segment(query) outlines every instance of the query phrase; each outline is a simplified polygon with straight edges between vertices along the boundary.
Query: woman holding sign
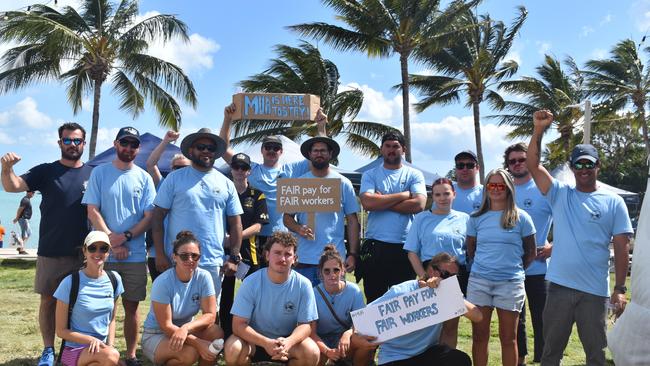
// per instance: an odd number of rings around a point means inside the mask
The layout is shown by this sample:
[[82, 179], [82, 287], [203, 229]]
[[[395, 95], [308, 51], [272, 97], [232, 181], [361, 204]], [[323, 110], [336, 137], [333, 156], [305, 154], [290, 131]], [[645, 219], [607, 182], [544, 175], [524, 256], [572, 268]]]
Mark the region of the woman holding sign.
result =
[[[433, 205], [430, 211], [424, 211], [416, 215], [406, 238], [404, 250], [408, 251], [408, 258], [415, 272], [419, 278], [426, 280], [427, 276], [422, 263], [437, 254], [444, 252], [452, 254], [458, 258], [459, 266], [458, 278], [462, 293], [466, 295], [468, 277], [465, 255], [466, 249], [465, 244], [466, 228], [469, 216], [462, 212], [452, 210], [451, 207], [456, 195], [452, 182], [446, 178], [438, 178], [432, 184]], [[457, 342], [458, 324], [459, 317], [450, 321], [450, 325], [444, 330], [451, 332], [448, 336], [451, 341], [450, 347], [455, 347]], [[456, 326], [450, 326], [454, 322]]]
[[344, 262], [334, 245], [330, 244], [325, 246], [317, 267], [321, 282], [313, 288], [318, 311], [318, 321], [312, 324], [311, 338], [315, 341], [321, 351], [320, 365], [325, 365], [327, 361], [334, 362], [346, 360], [352, 360], [354, 365], [368, 365], [374, 354], [373, 350], [364, 352], [350, 344], [353, 332], [350, 312], [363, 308], [365, 305], [362, 292], [356, 284], [343, 279], [345, 272]]
[[505, 169], [495, 169], [487, 174], [482, 203], [478, 211], [472, 214], [467, 224], [467, 257], [474, 260], [468, 286], [468, 300], [477, 305], [483, 314], [482, 322], [473, 323], [473, 340], [472, 351], [474, 364], [478, 366], [487, 365], [492, 309], [496, 308], [499, 321], [499, 337], [501, 341], [502, 361], [503, 366], [516, 366], [518, 359], [516, 335], [519, 313], [523, 306], [525, 296], [524, 283], [525, 274], [524, 269], [531, 263], [535, 256], [535, 228], [529, 215], [516, 207], [514, 197], [514, 185], [510, 175]]

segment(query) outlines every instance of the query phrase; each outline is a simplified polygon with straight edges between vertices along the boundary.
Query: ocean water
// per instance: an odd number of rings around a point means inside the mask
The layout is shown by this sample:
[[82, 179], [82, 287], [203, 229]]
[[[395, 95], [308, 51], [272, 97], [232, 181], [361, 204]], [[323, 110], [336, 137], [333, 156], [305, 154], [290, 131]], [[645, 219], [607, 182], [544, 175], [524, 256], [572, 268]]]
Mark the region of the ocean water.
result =
[[[15, 217], [20, 201], [24, 197], [25, 193], [10, 193], [6, 192], [0, 188], [0, 221], [2, 226], [4, 226], [6, 233], [3, 239], [5, 248], [9, 246], [9, 235], [12, 230], [18, 232], [20, 231], [18, 224], [12, 222]], [[37, 248], [39, 236], [40, 218], [41, 216], [39, 206], [41, 202], [41, 194], [37, 192], [31, 199], [33, 214], [30, 223], [32, 234], [27, 243], [27, 248]]]

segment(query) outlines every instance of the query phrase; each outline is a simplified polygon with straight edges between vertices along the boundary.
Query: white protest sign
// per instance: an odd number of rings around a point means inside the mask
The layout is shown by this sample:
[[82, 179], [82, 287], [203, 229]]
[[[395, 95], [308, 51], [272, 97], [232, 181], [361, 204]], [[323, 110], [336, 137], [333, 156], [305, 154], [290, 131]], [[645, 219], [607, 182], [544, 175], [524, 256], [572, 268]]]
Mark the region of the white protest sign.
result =
[[438, 287], [434, 289], [426, 287], [393, 298], [384, 302], [369, 306], [350, 313], [356, 330], [360, 334], [377, 337], [377, 342], [383, 342], [421, 329], [463, 315], [466, 311], [463, 296], [456, 275], [442, 281]]

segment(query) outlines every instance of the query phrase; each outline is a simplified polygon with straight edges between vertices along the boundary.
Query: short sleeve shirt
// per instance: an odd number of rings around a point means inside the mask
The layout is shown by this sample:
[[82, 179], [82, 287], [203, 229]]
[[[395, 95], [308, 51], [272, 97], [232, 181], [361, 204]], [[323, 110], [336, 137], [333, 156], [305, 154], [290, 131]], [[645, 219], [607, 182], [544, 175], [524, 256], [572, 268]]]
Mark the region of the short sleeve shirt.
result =
[[456, 182], [453, 183], [456, 193], [456, 197], [452, 204], [452, 209], [469, 214], [479, 209], [482, 201], [483, 186], [480, 184], [474, 187], [467, 189], [460, 188]]
[[466, 247], [465, 243], [467, 222], [470, 218], [467, 214], [459, 211], [451, 210], [448, 214], [440, 215], [429, 211], [425, 211], [417, 214], [414, 219], [406, 239], [404, 246], [404, 250], [416, 253], [423, 262], [430, 259], [437, 254], [442, 252], [446, 252], [457, 257], [460, 264], [466, 264]]
[[[263, 227], [269, 223], [269, 217], [264, 193], [257, 189], [253, 188], [250, 185], [243, 193], [238, 195], [243, 211], [241, 217], [243, 230], [253, 225], [259, 223]], [[264, 243], [260, 243], [257, 235], [242, 240], [242, 244], [240, 248], [240, 253], [243, 259], [254, 265], [258, 265], [258, 255], [262, 250]]]
[[[331, 348], [336, 347], [343, 333], [352, 327], [352, 321], [350, 312], [363, 308], [365, 305], [362, 292], [356, 284], [352, 282], [346, 281], [345, 288], [339, 293], [331, 296], [325, 289], [322, 283], [314, 287], [314, 294], [318, 310], [317, 335]], [[346, 326], [344, 327], [338, 322], [329, 309], [327, 302], [332, 307], [337, 316]], [[325, 298], [319, 293], [318, 288], [325, 294]]]
[[[548, 236], [552, 221], [552, 214], [551, 207], [547, 199], [541, 193], [537, 187], [533, 179], [521, 185], [515, 185], [515, 197], [517, 206], [528, 213], [533, 221], [536, 231], [536, 243], [539, 248], [544, 245]], [[535, 259], [526, 269], [526, 275], [542, 275], [546, 273], [547, 265], [547, 261]]]

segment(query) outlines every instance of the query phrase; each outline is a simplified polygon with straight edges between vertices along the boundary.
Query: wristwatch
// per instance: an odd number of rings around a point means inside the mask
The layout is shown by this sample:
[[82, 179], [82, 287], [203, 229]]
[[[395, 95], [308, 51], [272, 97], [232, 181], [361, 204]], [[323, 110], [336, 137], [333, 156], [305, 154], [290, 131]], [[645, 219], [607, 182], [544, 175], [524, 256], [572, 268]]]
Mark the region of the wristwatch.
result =
[[127, 242], [132, 240], [133, 234], [129, 231], [128, 230], [123, 233], [125, 237]]
[[624, 285], [616, 285], [615, 287], [614, 285], [614, 290], [620, 292], [621, 294], [625, 294], [627, 291], [627, 287]]
[[240, 263], [242, 258], [241, 257], [238, 253], [237, 255], [230, 255], [228, 261], [234, 264], [238, 264]]

